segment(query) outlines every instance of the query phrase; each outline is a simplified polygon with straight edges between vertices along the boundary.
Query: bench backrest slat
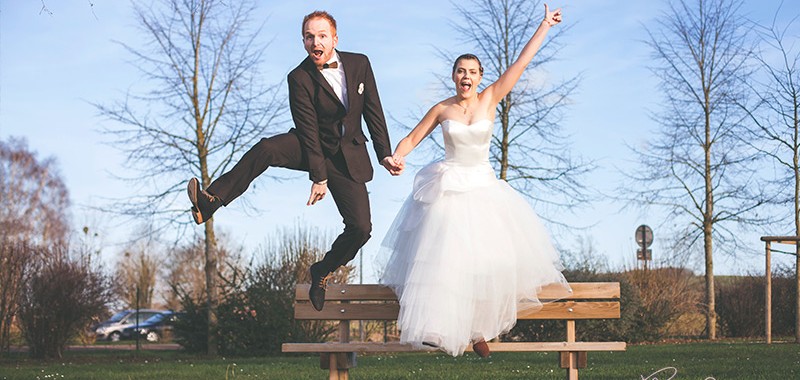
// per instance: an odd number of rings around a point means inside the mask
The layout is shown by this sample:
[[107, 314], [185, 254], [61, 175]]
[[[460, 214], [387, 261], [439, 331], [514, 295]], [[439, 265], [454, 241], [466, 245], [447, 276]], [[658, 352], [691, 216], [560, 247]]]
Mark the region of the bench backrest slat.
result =
[[[299, 320], [393, 320], [397, 319], [399, 311], [399, 303], [351, 303], [347, 304], [331, 303], [326, 303], [322, 311], [317, 311], [308, 303], [296, 303], [295, 308], [295, 318]], [[588, 302], [565, 301], [545, 304], [540, 310], [526, 310], [518, 313], [518, 319], [593, 319], [620, 318], [620, 302]]]
[[[611, 282], [596, 282], [582, 283], [570, 283], [573, 293], [564, 295], [557, 286], [545, 286], [538, 295], [540, 299], [545, 300], [559, 299], [570, 300], [586, 299], [590, 300], [611, 299], [619, 299], [620, 295], [619, 283]], [[371, 285], [347, 284], [342, 285], [330, 284], [326, 292], [326, 301], [397, 301], [396, 297], [393, 291], [386, 286], [370, 284]], [[295, 301], [308, 301], [309, 284], [297, 284]]]
[[[295, 318], [299, 320], [394, 320], [398, 318], [399, 306], [396, 297], [391, 289], [382, 285], [357, 285], [353, 284], [337, 285], [332, 284], [327, 288], [325, 308], [321, 311], [314, 310], [308, 300], [309, 284], [298, 284], [296, 292]], [[555, 302], [545, 303], [540, 310], [523, 310], [518, 313], [518, 319], [600, 319], [620, 317], [620, 290], [619, 283], [570, 283], [572, 294], [564, 294], [559, 287], [545, 287], [537, 294], [541, 300], [559, 299]]]

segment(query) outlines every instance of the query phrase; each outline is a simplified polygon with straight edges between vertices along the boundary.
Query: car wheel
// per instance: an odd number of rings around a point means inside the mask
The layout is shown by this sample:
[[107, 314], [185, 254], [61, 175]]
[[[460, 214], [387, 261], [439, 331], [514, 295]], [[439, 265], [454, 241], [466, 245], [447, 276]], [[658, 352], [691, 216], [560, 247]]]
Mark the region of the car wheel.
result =
[[153, 331], [149, 331], [146, 336], [146, 340], [149, 342], [158, 342], [160, 338], [157, 332]]
[[113, 342], [117, 342], [120, 341], [121, 337], [121, 333], [117, 331], [113, 331], [109, 336], [109, 340]]

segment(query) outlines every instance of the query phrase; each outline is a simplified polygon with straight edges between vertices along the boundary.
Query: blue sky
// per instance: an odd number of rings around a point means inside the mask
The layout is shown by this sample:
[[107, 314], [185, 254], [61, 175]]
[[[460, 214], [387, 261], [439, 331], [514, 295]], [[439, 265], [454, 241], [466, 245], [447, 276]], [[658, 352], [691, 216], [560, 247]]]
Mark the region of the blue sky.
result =
[[[76, 230], [84, 225], [96, 226], [108, 246], [103, 256], [111, 265], [120, 251], [115, 245], [128, 236], [132, 225], [119, 225], [109, 218], [86, 210], [86, 206], [102, 206], [106, 198], [127, 192], [125, 184], [113, 178], [112, 173], [127, 174], [120, 152], [106, 145], [98, 130], [110, 124], [98, 116], [90, 102], [109, 102], [119, 99], [140, 79], [128, 53], [113, 40], [136, 46], [139, 40], [129, 3], [106, 0], [44, 0], [48, 12], [42, 12], [42, 0], [0, 2], [0, 138], [23, 136], [40, 156], [55, 156], [71, 194]], [[651, 26], [666, 4], [660, 1], [583, 0], [549, 4], [563, 7], [564, 24], [573, 27], [563, 38], [558, 60], [545, 68], [548, 79], [557, 80], [583, 74], [583, 79], [562, 126], [571, 137], [574, 151], [600, 165], [588, 181], [589, 187], [611, 193], [621, 179], [617, 169], [632, 170], [634, 158], [625, 145], [642, 145], [658, 128], [648, 115], [659, 108], [658, 84], [647, 68], [650, 63], [644, 26]], [[450, 69], [437, 58], [434, 46], [459, 52], [450, 22], [456, 20], [450, 1], [422, 1], [374, 2], [341, 0], [335, 1], [260, 1], [255, 20], [266, 20], [260, 39], [271, 41], [262, 70], [270, 84], [279, 81], [305, 57], [299, 32], [302, 15], [316, 9], [326, 9], [338, 19], [341, 50], [363, 52], [371, 58], [386, 113], [410, 125], [416, 123], [407, 116], [433, 104], [436, 76], [447, 76]], [[253, 249], [281, 228], [302, 224], [319, 226], [334, 236], [341, 227], [340, 218], [330, 198], [314, 207], [306, 207], [309, 184], [304, 174], [279, 184], [266, 178], [256, 181], [257, 190], [246, 198], [258, 208], [255, 213], [236, 203], [218, 213], [216, 224], [245, 246]], [[636, 247], [633, 236], [636, 226], [645, 222], [655, 229], [654, 257], [658, 258], [660, 216], [618, 211], [619, 205], [603, 201], [560, 219], [571, 223], [595, 225], [574, 235], [592, 236], [596, 249], [614, 267], [633, 265]], [[378, 245], [411, 186], [413, 171], [393, 179], [381, 169], [369, 185], [373, 207], [374, 236], [364, 249], [364, 270], [367, 281], [375, 274], [374, 259]], [[762, 244], [754, 232], [751, 246], [754, 252], [736, 260], [720, 255], [715, 258], [717, 274], [763, 270]], [[769, 22], [781, 1], [746, 1], [745, 11], [753, 20]], [[787, 2], [779, 19], [785, 22], [800, 13], [800, 2]], [[560, 232], [555, 238], [560, 245], [569, 248], [575, 246], [573, 233]], [[389, 122], [393, 145], [405, 135], [404, 131]], [[277, 169], [271, 175], [292, 176], [292, 172]], [[421, 165], [423, 157], [411, 155], [408, 160]], [[784, 254], [777, 262], [791, 263]], [[796, 24], [794, 41], [800, 40]]]

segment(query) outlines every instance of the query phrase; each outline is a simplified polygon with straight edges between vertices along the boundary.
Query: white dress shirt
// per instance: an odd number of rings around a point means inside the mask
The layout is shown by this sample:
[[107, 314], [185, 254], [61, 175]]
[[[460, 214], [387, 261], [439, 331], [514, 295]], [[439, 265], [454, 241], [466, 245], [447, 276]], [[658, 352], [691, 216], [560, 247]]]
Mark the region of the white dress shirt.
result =
[[348, 97], [346, 85], [345, 74], [342, 63], [337, 52], [327, 63], [338, 62], [338, 67], [335, 69], [330, 68], [321, 70], [322, 74], [346, 109], [347, 110], [349, 106], [348, 101]]
[[[329, 68], [320, 70], [323, 76], [329, 84], [340, 101], [344, 106], [347, 111], [348, 107], [348, 103], [346, 83], [345, 78], [345, 74], [342, 63], [337, 52], [334, 55], [326, 64], [334, 62], [338, 62], [338, 67], [335, 69]], [[340, 127], [340, 135], [344, 135], [344, 123]], [[327, 179], [316, 183], [320, 185], [327, 184]]]

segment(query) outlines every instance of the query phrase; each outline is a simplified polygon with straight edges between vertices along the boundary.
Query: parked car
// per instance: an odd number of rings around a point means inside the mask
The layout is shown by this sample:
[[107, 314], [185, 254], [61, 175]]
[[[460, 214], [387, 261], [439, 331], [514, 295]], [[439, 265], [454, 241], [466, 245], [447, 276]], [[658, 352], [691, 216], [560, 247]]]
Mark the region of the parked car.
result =
[[138, 325], [134, 325], [126, 328], [121, 334], [125, 337], [130, 337], [135, 338], [137, 331], [140, 336], [150, 342], [158, 342], [167, 337], [171, 337], [175, 322], [184, 314], [171, 311], [167, 311], [153, 316]]
[[94, 331], [98, 340], [103, 340], [118, 341], [123, 338], [123, 330], [138, 323], [140, 324], [150, 317], [164, 312], [164, 310], [148, 309], [139, 309], [137, 314], [137, 309], [130, 309], [121, 311], [113, 315], [112, 317], [98, 325]]

